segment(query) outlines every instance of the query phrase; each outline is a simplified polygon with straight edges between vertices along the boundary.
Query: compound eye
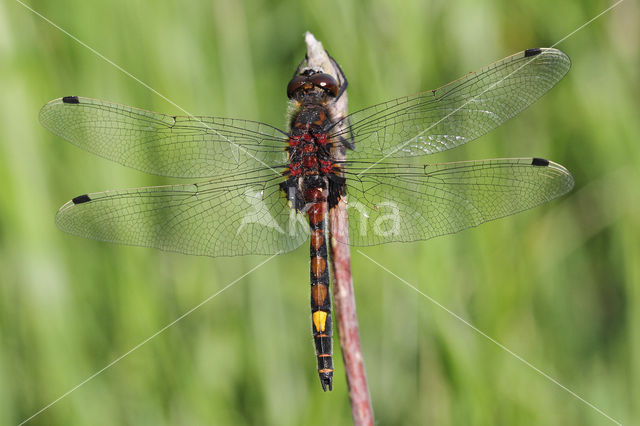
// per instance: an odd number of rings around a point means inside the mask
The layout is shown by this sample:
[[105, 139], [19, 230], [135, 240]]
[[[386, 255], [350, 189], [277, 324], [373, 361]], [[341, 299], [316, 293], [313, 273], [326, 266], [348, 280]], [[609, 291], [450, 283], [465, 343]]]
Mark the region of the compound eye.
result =
[[287, 94], [288, 98], [292, 97], [294, 92], [300, 88], [306, 83], [308, 82], [308, 77], [303, 75], [299, 75], [291, 79], [287, 87]]
[[337, 96], [338, 92], [338, 84], [334, 78], [331, 75], [323, 73], [319, 73], [310, 76], [309, 78], [310, 82], [314, 84], [314, 85], [330, 92], [333, 96]]

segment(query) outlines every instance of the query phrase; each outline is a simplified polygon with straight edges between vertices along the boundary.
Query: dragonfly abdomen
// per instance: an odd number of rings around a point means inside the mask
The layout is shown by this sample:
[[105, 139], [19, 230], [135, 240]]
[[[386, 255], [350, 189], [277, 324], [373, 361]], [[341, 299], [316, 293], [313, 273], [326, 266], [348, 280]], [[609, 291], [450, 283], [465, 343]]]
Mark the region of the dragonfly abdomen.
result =
[[310, 201], [307, 212], [311, 234], [310, 243], [310, 272], [311, 296], [312, 328], [317, 359], [319, 375], [324, 391], [327, 387], [332, 390], [333, 365], [332, 356], [332, 334], [331, 301], [329, 290], [330, 280], [328, 271], [326, 233], [326, 221], [327, 203], [326, 192], [321, 186], [305, 190], [305, 199]]

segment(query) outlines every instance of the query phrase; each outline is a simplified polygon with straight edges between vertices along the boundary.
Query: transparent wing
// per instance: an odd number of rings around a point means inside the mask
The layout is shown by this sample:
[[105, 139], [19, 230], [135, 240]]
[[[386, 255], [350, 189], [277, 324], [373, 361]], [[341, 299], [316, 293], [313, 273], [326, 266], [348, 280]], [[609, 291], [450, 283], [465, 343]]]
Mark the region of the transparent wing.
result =
[[442, 151], [464, 144], [485, 134], [519, 113], [533, 103], [549, 90], [566, 74], [570, 67], [570, 59], [561, 51], [550, 48], [539, 48], [526, 50], [501, 60], [477, 72], [469, 74], [438, 89], [393, 100], [358, 111], [345, 118], [336, 125], [338, 131], [332, 136], [341, 136], [353, 142], [356, 150], [347, 152], [348, 159], [370, 159], [424, 155]]
[[369, 168], [366, 164], [350, 165], [347, 182], [350, 239], [352, 244], [363, 246], [399, 241], [404, 242], [422, 240], [453, 233], [534, 207], [566, 193], [573, 187], [573, 177], [563, 166], [543, 159], [533, 158], [516, 158], [458, 162], [418, 166], [395, 164], [375, 164]]
[[243, 120], [207, 117], [170, 116], [104, 101], [73, 96], [54, 100], [45, 105], [40, 112], [40, 120], [43, 126], [55, 134], [92, 153], [144, 172], [165, 176], [193, 178], [218, 176], [223, 171], [249, 170], [267, 167], [279, 168], [286, 164], [286, 154], [284, 150], [287, 137], [282, 131], [266, 124]]
[[290, 251], [298, 247], [308, 238], [308, 226], [303, 216], [288, 207], [287, 200], [278, 186], [282, 177], [275, 177], [267, 171], [239, 175], [220, 181], [193, 184], [138, 188], [87, 194], [75, 198], [61, 207], [56, 216], [56, 223], [65, 232], [88, 238], [115, 243], [150, 247], [189, 254], [215, 256], [230, 256], [252, 254], [271, 254]]

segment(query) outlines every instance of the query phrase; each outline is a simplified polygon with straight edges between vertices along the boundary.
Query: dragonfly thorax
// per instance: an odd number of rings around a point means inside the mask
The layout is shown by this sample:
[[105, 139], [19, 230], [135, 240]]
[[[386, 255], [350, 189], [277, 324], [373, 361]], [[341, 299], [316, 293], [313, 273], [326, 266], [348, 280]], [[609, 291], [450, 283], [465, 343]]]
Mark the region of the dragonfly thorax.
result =
[[284, 174], [289, 176], [286, 181], [282, 183], [281, 188], [286, 191], [292, 207], [299, 211], [304, 211], [308, 204], [328, 201], [330, 205], [334, 205], [337, 201], [342, 190], [338, 189], [340, 177], [338, 175], [340, 168], [334, 162], [331, 155], [331, 140], [328, 136], [328, 132], [333, 123], [325, 106], [312, 103], [303, 106], [291, 118], [291, 130], [287, 148], [288, 154], [288, 167]]

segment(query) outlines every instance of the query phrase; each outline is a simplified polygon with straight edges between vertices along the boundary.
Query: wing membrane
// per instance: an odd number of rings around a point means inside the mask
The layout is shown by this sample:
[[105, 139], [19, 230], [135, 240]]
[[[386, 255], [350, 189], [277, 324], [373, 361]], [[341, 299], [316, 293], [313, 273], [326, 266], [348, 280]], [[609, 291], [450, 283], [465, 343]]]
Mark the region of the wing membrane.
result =
[[573, 179], [570, 173], [560, 165], [546, 160], [534, 158], [520, 158], [457, 162], [422, 166], [394, 164], [377, 164], [358, 174], [360, 168], [365, 169], [364, 165], [350, 167], [347, 185], [350, 236], [351, 244], [362, 246], [394, 242], [404, 242], [422, 240], [453, 233], [534, 207], [566, 193], [573, 187]]
[[554, 86], [569, 70], [570, 60], [563, 52], [549, 47], [524, 51], [501, 60], [477, 72], [469, 74], [438, 89], [393, 100], [358, 111], [339, 121], [335, 128], [346, 127], [334, 134], [353, 141], [356, 150], [347, 153], [349, 159], [371, 159], [425, 155], [450, 149], [468, 142], [481, 136], [513, 117], [533, 103]]
[[282, 131], [266, 124], [243, 120], [208, 117], [171, 116], [99, 100], [73, 96], [54, 100], [45, 105], [40, 112], [40, 121], [45, 128], [83, 149], [129, 167], [149, 173], [166, 176], [192, 178], [217, 176], [226, 171], [245, 171], [267, 167], [279, 168], [286, 164], [286, 154], [283, 150], [287, 136]]
[[279, 178], [274, 178], [269, 171], [215, 182], [211, 181], [194, 184], [147, 187], [88, 194], [77, 197], [60, 208], [56, 216], [56, 224], [65, 232], [88, 238], [115, 243], [150, 247], [189, 254], [215, 256], [230, 256], [252, 254], [271, 254], [290, 251], [302, 244], [308, 237], [308, 226], [301, 215], [288, 207], [287, 200], [278, 187]]

